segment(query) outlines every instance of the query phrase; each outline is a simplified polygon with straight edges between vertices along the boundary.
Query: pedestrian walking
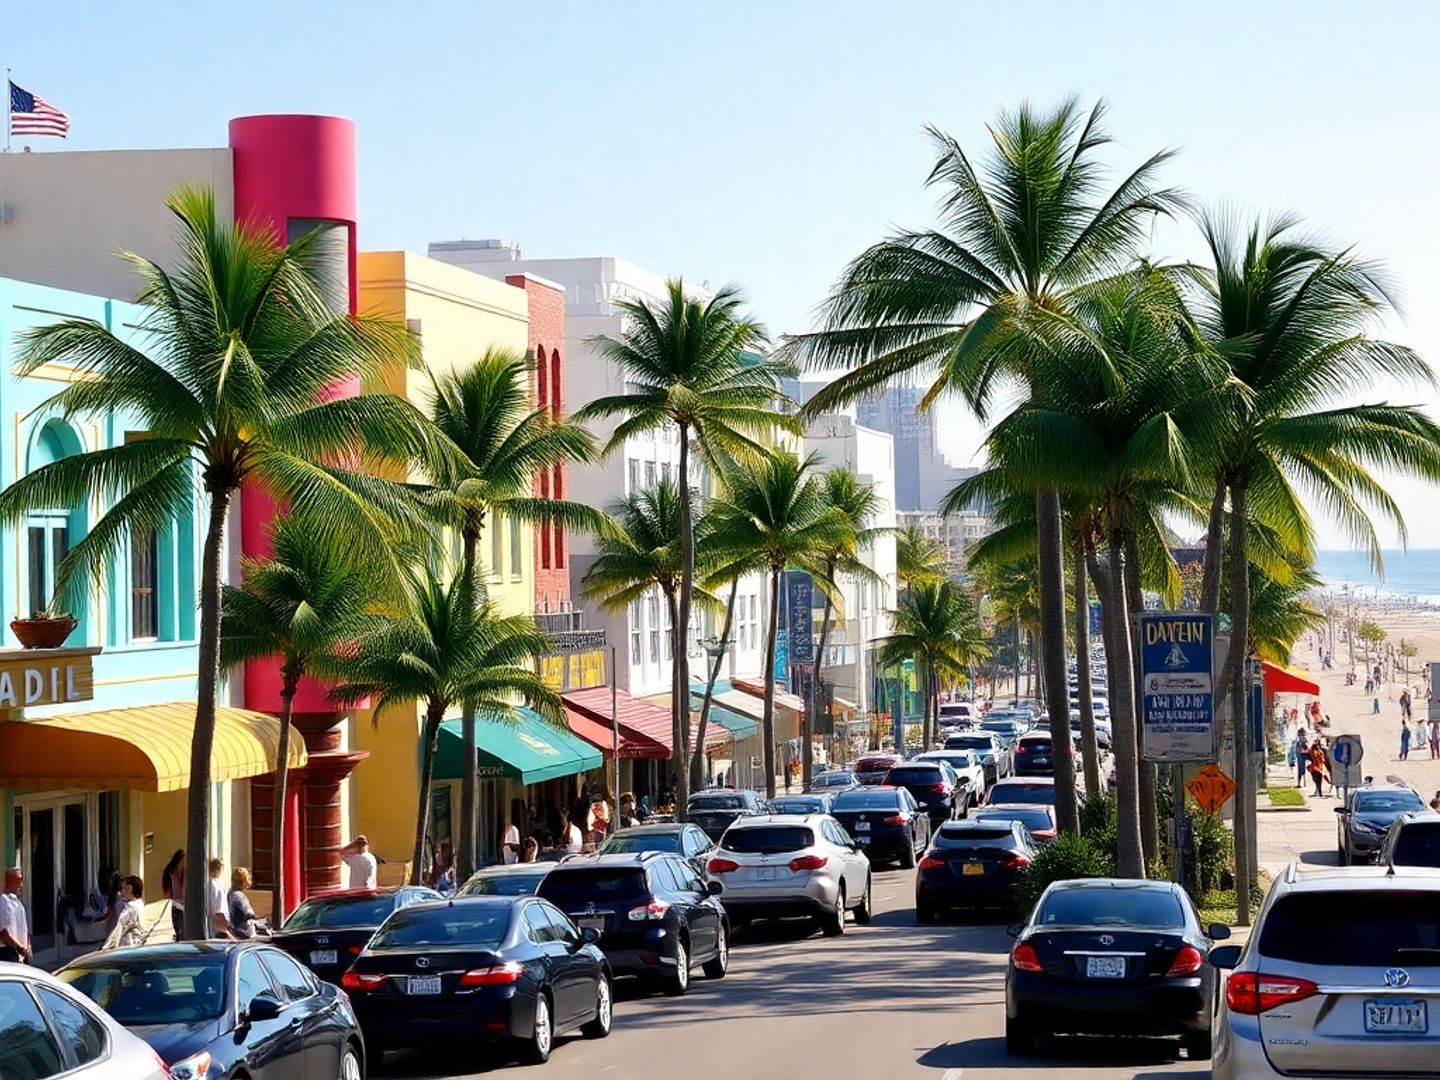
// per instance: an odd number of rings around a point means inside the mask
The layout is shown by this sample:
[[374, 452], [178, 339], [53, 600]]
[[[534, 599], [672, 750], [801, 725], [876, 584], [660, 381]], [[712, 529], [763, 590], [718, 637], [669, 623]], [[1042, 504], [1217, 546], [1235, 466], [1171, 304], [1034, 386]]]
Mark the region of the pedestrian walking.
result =
[[1377, 715], [1381, 714], [1381, 708], [1378, 696], [1373, 698], [1372, 705], [1372, 714]]
[[23, 963], [28, 962], [31, 956], [31, 946], [27, 914], [20, 894], [23, 886], [23, 871], [18, 865], [6, 870], [4, 877], [4, 891], [0, 893], [0, 960]]
[[248, 940], [255, 936], [256, 914], [246, 892], [252, 884], [252, 877], [247, 867], [236, 867], [231, 876], [231, 889], [227, 898], [228, 929], [231, 936], [237, 939]]
[[1404, 721], [1412, 718], [1411, 711], [1411, 699], [1407, 688], [1401, 692], [1399, 699], [1400, 710]]
[[1315, 797], [1319, 798], [1323, 797], [1323, 785], [1328, 773], [1328, 764], [1324, 750], [1317, 737], [1316, 742], [1309, 748], [1307, 768], [1315, 786]]
[[102, 951], [143, 945], [146, 936], [143, 925], [143, 881], [138, 876], [131, 875], [121, 878], [119, 917], [101, 947]]
[[170, 902], [171, 917], [175, 940], [182, 940], [184, 936], [184, 916], [185, 850], [177, 849], [172, 855], [162, 872], [162, 893]]
[[207, 882], [207, 937], [227, 939], [230, 937], [226, 893], [220, 879], [224, 869], [224, 861], [218, 857], [212, 857], [208, 863], [209, 878]]
[[562, 819], [561, 839], [563, 847], [567, 854], [581, 854], [584, 842], [582, 832], [578, 825], [567, 816]]
[[363, 834], [359, 834], [348, 844], [340, 850], [342, 860], [349, 869], [349, 884], [351, 888], [374, 889], [376, 885], [378, 864], [376, 858], [369, 850], [367, 837]]
[[537, 861], [539, 848], [538, 843], [534, 836], [526, 838], [521, 862], [532, 863]]
[[514, 820], [507, 819], [502, 833], [501, 850], [503, 864], [509, 865], [519, 863], [521, 848], [521, 838], [518, 826]]
[[1306, 729], [1301, 728], [1296, 735], [1293, 752], [1297, 768], [1297, 788], [1303, 788], [1308, 765], [1309, 744]]
[[1408, 722], [1402, 720], [1402, 729], [1400, 737], [1400, 748], [1399, 758], [1403, 761], [1408, 760], [1408, 754], [1410, 749], [1412, 738], [1412, 732]]

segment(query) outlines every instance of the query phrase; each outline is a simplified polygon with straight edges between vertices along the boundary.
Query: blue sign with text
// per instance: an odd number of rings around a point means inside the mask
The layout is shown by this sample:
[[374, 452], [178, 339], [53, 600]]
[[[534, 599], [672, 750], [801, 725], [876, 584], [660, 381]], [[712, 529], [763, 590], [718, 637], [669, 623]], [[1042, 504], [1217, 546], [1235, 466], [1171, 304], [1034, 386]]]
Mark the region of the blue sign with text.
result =
[[1213, 680], [1213, 615], [1187, 612], [1156, 612], [1139, 615], [1141, 684], [1140, 708], [1142, 756], [1152, 762], [1213, 761], [1216, 755]]
[[813, 581], [808, 573], [793, 571], [787, 574], [787, 596], [789, 661], [796, 664], [810, 664], [814, 662], [813, 615]]
[[779, 629], [777, 633], [775, 660], [773, 678], [781, 683], [788, 686], [789, 676], [789, 659], [787, 635], [787, 630]]

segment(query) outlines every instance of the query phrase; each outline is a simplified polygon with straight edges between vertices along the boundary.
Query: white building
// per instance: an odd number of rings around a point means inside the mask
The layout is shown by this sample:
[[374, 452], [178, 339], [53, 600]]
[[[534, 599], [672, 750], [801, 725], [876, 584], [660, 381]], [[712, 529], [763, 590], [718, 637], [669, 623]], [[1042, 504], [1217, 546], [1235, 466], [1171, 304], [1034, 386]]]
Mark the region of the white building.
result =
[[900, 528], [917, 527], [925, 537], [943, 548], [952, 574], [964, 571], [968, 546], [989, 532], [990, 522], [987, 515], [972, 511], [964, 511], [947, 516], [935, 511], [902, 511], [897, 515]]

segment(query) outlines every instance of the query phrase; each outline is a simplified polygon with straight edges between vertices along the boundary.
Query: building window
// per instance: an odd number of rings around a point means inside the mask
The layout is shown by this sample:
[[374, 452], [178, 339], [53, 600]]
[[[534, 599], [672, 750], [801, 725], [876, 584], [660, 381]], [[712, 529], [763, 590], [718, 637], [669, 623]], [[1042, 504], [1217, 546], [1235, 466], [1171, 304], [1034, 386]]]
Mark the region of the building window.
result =
[[656, 464], [651, 461], [644, 462], [645, 485], [648, 489], [654, 487], [656, 483]]
[[640, 601], [632, 601], [629, 608], [630, 638], [630, 652], [632, 665], [641, 663], [642, 658], [642, 613]]
[[671, 479], [672, 475], [672, 470], [671, 463], [667, 461], [662, 463], [660, 467], [662, 480], [668, 483]]
[[537, 346], [536, 354], [537, 366], [537, 381], [538, 407], [543, 410], [547, 408], [548, 399], [547, 388], [547, 370], [546, 359], [543, 347]]
[[558, 418], [563, 406], [562, 393], [561, 360], [558, 349], [551, 349], [551, 397], [552, 413]]
[[67, 518], [59, 517], [32, 524], [27, 529], [28, 553], [28, 584], [29, 614], [49, 609], [55, 588], [58, 568], [69, 548]]
[[158, 634], [159, 608], [158, 577], [159, 546], [157, 534], [151, 530], [136, 530], [131, 536], [131, 640], [156, 638]]
[[636, 458], [629, 458], [627, 464], [627, 493], [632, 494], [640, 489], [640, 461]]
[[501, 517], [497, 514], [492, 513], [490, 519], [491, 543], [490, 576], [498, 579], [503, 573], [503, 540], [502, 531], [503, 523]]
[[673, 624], [667, 614], [663, 636], [664, 660], [668, 662], [673, 659], [675, 639]]
[[512, 517], [510, 523], [510, 552], [511, 574], [513, 578], [519, 578], [523, 575], [522, 558], [523, 554], [522, 541], [522, 530], [520, 522]]

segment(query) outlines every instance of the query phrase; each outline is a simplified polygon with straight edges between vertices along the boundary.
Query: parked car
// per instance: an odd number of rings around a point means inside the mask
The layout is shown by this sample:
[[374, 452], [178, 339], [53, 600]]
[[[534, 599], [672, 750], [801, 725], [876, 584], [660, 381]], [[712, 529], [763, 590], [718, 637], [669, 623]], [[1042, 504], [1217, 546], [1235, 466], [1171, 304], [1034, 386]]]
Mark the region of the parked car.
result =
[[77, 1080], [169, 1080], [172, 1074], [151, 1046], [117, 1022], [91, 1000], [54, 975], [24, 964], [0, 962], [0, 1076], [21, 1078], [63, 1076]]
[[688, 821], [697, 826], [712, 840], [718, 840], [730, 823], [740, 817], [766, 812], [765, 799], [756, 792], [745, 790], [720, 790], [699, 791], [688, 798], [686, 816]]
[[[1016, 775], [1025, 776], [1033, 776], [1038, 775], [1053, 776], [1056, 768], [1056, 755], [1052, 738], [1048, 732], [1032, 732], [1023, 735], [1017, 740], [1014, 748], [1015, 756]], [[1072, 768], [1080, 760], [1072, 754]]]
[[[1096, 739], [1098, 747], [1103, 751], [1109, 751], [1113, 745], [1112, 729], [1109, 721], [1102, 721], [1097, 717], [1095, 721]], [[1082, 735], [1083, 726], [1079, 711], [1072, 711], [1069, 722], [1072, 735], [1078, 743]]]
[[1035, 841], [1042, 845], [1053, 842], [1058, 832], [1054, 806], [1046, 804], [1030, 804], [1026, 805], [997, 805], [980, 807], [972, 814], [972, 818], [983, 821], [1013, 821], [1024, 827]]
[[1275, 882], [1258, 913], [1246, 945], [1216, 947], [1209, 958], [1216, 968], [1229, 972], [1214, 1020], [1214, 1080], [1256, 1080], [1321, 1076], [1418, 1077], [1436, 1074], [1436, 1030], [1429, 1021], [1440, 1014], [1440, 967], [1436, 967], [1440, 937], [1440, 871], [1417, 867], [1371, 867], [1299, 871], [1293, 863]]
[[953, 769], [945, 761], [902, 761], [890, 769], [884, 781], [884, 785], [905, 788], [930, 817], [932, 829], [941, 822], [963, 816], [968, 812], [970, 797], [969, 790], [961, 786]]
[[1218, 924], [1203, 929], [1186, 891], [1173, 883], [1131, 879], [1082, 879], [1054, 882], [1043, 892], [1027, 922], [1010, 927], [1015, 939], [1005, 978], [1007, 1051], [1014, 1056], [1032, 1053], [1038, 1035], [1058, 1033], [1180, 1035], [1191, 1059], [1208, 1059], [1217, 979], [1207, 961], [1212, 941], [1229, 938], [1229, 928]]
[[1377, 860], [1380, 865], [1413, 866], [1440, 868], [1440, 814], [1428, 809], [1406, 812], [1396, 819], [1387, 833]]
[[1337, 849], [1342, 865], [1349, 865], [1359, 861], [1372, 861], [1378, 854], [1387, 832], [1396, 819], [1408, 811], [1427, 809], [1424, 800], [1414, 789], [1404, 785], [1371, 783], [1353, 788], [1344, 804], [1335, 808], [1337, 816]]
[[939, 704], [938, 720], [941, 725], [954, 724], [958, 726], [967, 728], [973, 725], [979, 718], [979, 710], [972, 702], [943, 702]]
[[985, 768], [981, 762], [979, 752], [973, 750], [943, 749], [922, 753], [915, 758], [916, 761], [944, 761], [955, 774], [958, 783], [966, 790], [967, 795], [966, 804], [971, 805], [978, 804], [983, 798], [987, 786]]
[[863, 786], [873, 786], [881, 784], [889, 770], [903, 759], [899, 753], [881, 753], [862, 756], [853, 764], [853, 770], [859, 784]]
[[992, 733], [1008, 747], [1013, 747], [1019, 737], [1030, 729], [1029, 723], [1014, 716], [996, 718], [992, 715], [981, 722], [978, 728], [982, 731]]
[[721, 979], [728, 969], [730, 924], [727, 912], [717, 898], [724, 888], [718, 881], [704, 882], [687, 861], [673, 855], [646, 852], [581, 856], [567, 860], [549, 873], [537, 893], [560, 908], [582, 928], [593, 930], [615, 976], [655, 977], [670, 995], [684, 994], [689, 988], [692, 967], [701, 966], [707, 978]]
[[697, 873], [703, 874], [705, 864], [715, 846], [715, 841], [696, 824], [667, 823], [663, 824], [633, 826], [618, 830], [604, 841], [597, 850], [601, 854], [654, 851], [677, 855], [689, 861]]
[[945, 823], [937, 830], [919, 865], [915, 886], [915, 912], [917, 923], [929, 923], [943, 910], [959, 908], [1013, 907], [1015, 884], [1035, 855], [1036, 849], [1026, 829], [1017, 821], [1002, 819]]
[[706, 868], [710, 879], [723, 883], [726, 909], [737, 926], [758, 918], [809, 916], [815, 918], [827, 937], [844, 934], [846, 911], [853, 911], [857, 924], [869, 923], [872, 910], [871, 865], [861, 848], [835, 819], [825, 814], [778, 814], [739, 820], [725, 834]]
[[549, 870], [559, 863], [557, 859], [543, 862], [501, 864], [485, 867], [475, 872], [457, 891], [456, 896], [483, 896], [487, 895], [508, 896], [533, 895]]
[[775, 814], [795, 815], [818, 814], [827, 814], [834, 796], [834, 792], [815, 792], [797, 795], [780, 795], [770, 801], [771, 812]]
[[1013, 774], [1013, 755], [1010, 747], [992, 732], [972, 732], [948, 736], [944, 745], [944, 750], [971, 750], [977, 753], [985, 773], [985, 781], [988, 785]]
[[831, 791], [848, 789], [859, 785], [859, 781], [854, 771], [848, 770], [834, 770], [818, 773], [813, 776], [809, 787], [809, 791]]
[[172, 1080], [246, 1076], [259, 1080], [304, 1080], [308, 1075], [360, 1080], [366, 1069], [366, 1048], [350, 998], [334, 985], [321, 980], [282, 950], [257, 942], [181, 942], [89, 953], [65, 966], [56, 975], [107, 1011], [113, 1019], [145, 1040], [168, 1065]]
[[872, 864], [895, 859], [905, 869], [913, 868], [919, 853], [924, 851], [930, 837], [930, 819], [906, 789], [884, 786], [857, 789], [839, 794], [832, 805], [831, 814], [865, 852]]
[[555, 1036], [577, 1028], [589, 1039], [608, 1036], [613, 1020], [613, 975], [591, 931], [579, 930], [549, 902], [532, 897], [474, 896], [416, 905], [397, 911], [385, 922], [344, 977], [344, 987], [351, 996], [377, 1063], [384, 1049], [434, 1045], [441, 1040], [467, 1048], [477, 1041], [510, 1041], [526, 1063], [543, 1063], [551, 1053]]
[[373, 934], [391, 913], [412, 903], [440, 899], [440, 893], [418, 885], [370, 889], [349, 889], [319, 893], [300, 904], [271, 936], [271, 944], [281, 948], [324, 980], [338, 985], [342, 976]]
[[993, 785], [986, 796], [984, 806], [1007, 806], [1033, 804], [1055, 805], [1054, 777], [1013, 777]]

